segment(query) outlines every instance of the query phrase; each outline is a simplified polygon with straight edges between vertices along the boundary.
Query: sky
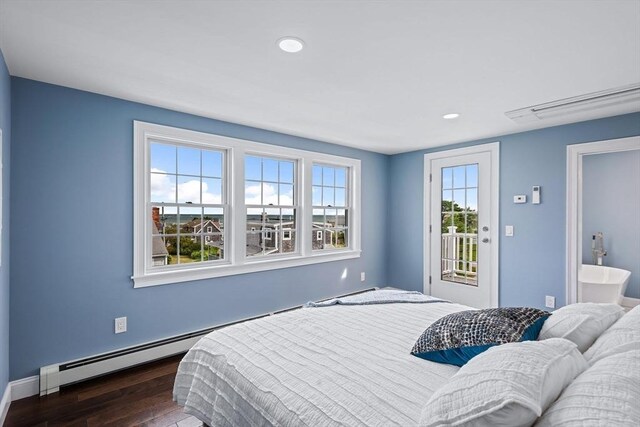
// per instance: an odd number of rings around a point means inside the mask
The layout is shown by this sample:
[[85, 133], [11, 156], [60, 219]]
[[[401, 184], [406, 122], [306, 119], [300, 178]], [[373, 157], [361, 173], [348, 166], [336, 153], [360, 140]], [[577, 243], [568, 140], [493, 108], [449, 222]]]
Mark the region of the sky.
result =
[[[151, 202], [207, 204], [223, 204], [223, 152], [219, 151], [187, 147], [177, 147], [169, 144], [151, 143]], [[253, 156], [245, 156], [245, 205], [255, 205], [294, 206], [296, 202], [294, 198], [295, 180], [295, 165], [294, 161]], [[346, 168], [314, 165], [312, 173], [312, 201], [314, 206], [325, 206], [342, 207], [346, 206]]]
[[477, 212], [478, 164], [471, 164], [459, 166], [442, 168], [442, 180], [443, 200], [452, 200], [462, 208], [466, 207]]

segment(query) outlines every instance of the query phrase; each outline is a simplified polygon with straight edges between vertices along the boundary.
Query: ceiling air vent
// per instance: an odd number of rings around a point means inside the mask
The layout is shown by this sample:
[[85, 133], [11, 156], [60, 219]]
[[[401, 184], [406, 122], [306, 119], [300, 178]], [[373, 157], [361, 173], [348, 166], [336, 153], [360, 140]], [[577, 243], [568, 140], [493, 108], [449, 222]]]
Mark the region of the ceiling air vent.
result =
[[572, 114], [602, 109], [609, 107], [627, 106], [632, 107], [628, 112], [640, 110], [640, 83], [629, 85], [607, 90], [559, 100], [519, 109], [506, 112], [506, 116], [518, 123], [528, 123], [546, 119], [559, 117]]

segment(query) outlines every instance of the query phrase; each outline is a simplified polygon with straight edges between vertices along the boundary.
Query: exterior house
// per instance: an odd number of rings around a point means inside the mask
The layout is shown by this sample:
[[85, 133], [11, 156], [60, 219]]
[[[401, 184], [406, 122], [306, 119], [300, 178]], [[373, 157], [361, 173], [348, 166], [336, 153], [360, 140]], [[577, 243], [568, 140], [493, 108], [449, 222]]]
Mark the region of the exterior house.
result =
[[295, 223], [292, 221], [279, 223], [268, 223], [266, 218], [261, 221], [247, 221], [247, 255], [257, 255], [259, 254], [266, 255], [274, 253], [287, 253], [294, 252], [296, 243], [295, 232]]

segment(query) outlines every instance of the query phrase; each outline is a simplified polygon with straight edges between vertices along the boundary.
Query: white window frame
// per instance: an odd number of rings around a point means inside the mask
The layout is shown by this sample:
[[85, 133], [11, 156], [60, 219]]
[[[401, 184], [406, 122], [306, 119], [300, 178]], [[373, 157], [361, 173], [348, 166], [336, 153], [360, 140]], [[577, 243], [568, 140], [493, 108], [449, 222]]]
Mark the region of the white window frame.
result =
[[286, 241], [290, 241], [292, 238], [292, 229], [288, 228], [283, 228], [283, 240]]
[[[279, 146], [149, 123], [134, 121], [134, 147], [133, 230], [133, 280], [135, 288], [182, 282], [334, 261], [356, 258], [361, 256], [361, 160]], [[184, 264], [179, 268], [156, 270], [152, 269], [150, 224], [146, 207], [150, 201], [150, 148], [150, 141], [164, 141], [168, 143], [186, 144], [225, 151], [224, 180], [227, 194], [226, 221], [222, 238], [225, 242], [225, 260], [205, 265]], [[272, 156], [297, 160], [296, 177], [296, 193], [299, 208], [296, 231], [298, 238], [296, 244], [299, 248], [297, 252], [276, 257], [247, 257], [245, 252], [246, 244], [246, 209], [244, 200], [244, 154]], [[325, 163], [348, 168], [350, 186], [348, 195], [350, 208], [350, 238], [348, 247], [331, 250], [312, 251], [313, 212], [312, 207], [312, 168], [314, 163]]]

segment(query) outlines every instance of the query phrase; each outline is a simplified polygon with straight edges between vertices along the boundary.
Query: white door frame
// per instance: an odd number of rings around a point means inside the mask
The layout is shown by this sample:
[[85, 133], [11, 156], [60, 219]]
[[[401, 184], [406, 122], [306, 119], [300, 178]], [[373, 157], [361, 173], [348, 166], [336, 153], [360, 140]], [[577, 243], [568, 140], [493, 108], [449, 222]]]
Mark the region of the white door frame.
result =
[[566, 195], [567, 199], [566, 222], [566, 245], [567, 249], [566, 258], [567, 263], [566, 276], [566, 304], [578, 303], [578, 269], [581, 264], [582, 254], [582, 201], [583, 159], [584, 155], [602, 154], [640, 149], [640, 136], [631, 137], [607, 140], [571, 145], [567, 145], [567, 182]]
[[461, 148], [424, 154], [424, 175], [423, 180], [424, 186], [423, 223], [426, 227], [423, 231], [423, 293], [431, 294], [430, 274], [431, 234], [427, 227], [434, 224], [431, 218], [431, 187], [430, 182], [431, 172], [431, 161], [437, 159], [489, 152], [491, 156], [491, 181], [490, 185], [491, 203], [490, 233], [491, 245], [490, 251], [491, 255], [490, 264], [491, 268], [490, 281], [491, 285], [490, 294], [491, 307], [498, 307], [499, 302], [499, 179], [499, 142], [490, 143]]

